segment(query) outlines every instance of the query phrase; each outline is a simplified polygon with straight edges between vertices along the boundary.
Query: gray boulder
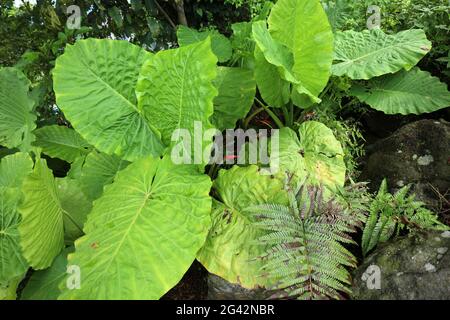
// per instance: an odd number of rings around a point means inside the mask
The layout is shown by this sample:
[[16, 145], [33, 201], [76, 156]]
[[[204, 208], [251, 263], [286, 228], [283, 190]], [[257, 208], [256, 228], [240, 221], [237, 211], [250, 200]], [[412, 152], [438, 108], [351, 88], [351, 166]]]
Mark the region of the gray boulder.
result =
[[353, 289], [353, 299], [363, 300], [450, 300], [450, 231], [443, 232], [420, 234], [411, 234], [380, 246], [373, 254], [366, 258], [365, 262], [354, 272]]
[[371, 182], [371, 187], [376, 190], [385, 176], [388, 180], [388, 184], [391, 189], [397, 189], [407, 184], [412, 184], [412, 191], [417, 194], [418, 199], [433, 207], [439, 207], [439, 197], [433, 189], [438, 190], [443, 196], [450, 188], [450, 123], [443, 120], [421, 120], [402, 127], [389, 137], [379, 141], [367, 148], [366, 162], [360, 179]]

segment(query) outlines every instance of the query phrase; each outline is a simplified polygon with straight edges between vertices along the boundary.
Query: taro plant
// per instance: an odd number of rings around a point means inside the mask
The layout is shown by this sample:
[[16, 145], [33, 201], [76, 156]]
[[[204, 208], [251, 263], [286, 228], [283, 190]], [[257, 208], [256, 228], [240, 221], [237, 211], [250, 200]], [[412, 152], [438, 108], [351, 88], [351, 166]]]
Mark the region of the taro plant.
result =
[[[68, 49], [57, 61], [54, 73], [54, 86], [58, 104], [76, 130], [67, 127], [47, 126], [34, 130], [33, 100], [29, 97], [27, 80], [15, 69], [1, 68], [2, 83], [1, 100], [3, 124], [2, 144], [10, 148], [18, 148], [23, 151], [3, 158], [1, 175], [4, 182], [1, 236], [2, 246], [2, 286], [8, 287], [10, 298], [15, 297], [15, 289], [29, 267], [36, 270], [30, 280], [31, 287], [23, 291], [23, 298], [152, 299], [159, 298], [178, 282], [189, 267], [205, 240], [210, 224], [211, 199], [209, 195], [211, 180], [194, 166], [173, 164], [169, 156], [162, 156], [170, 141], [170, 131], [182, 126], [189, 129], [194, 120], [203, 121], [206, 127], [211, 126], [207, 119], [213, 113], [213, 99], [218, 92], [212, 83], [216, 75], [216, 59], [211, 50], [209, 39], [201, 43], [153, 56], [146, 51], [124, 41], [100, 40], [80, 40]], [[135, 88], [144, 88], [149, 82], [143, 74], [141, 84], [137, 86], [141, 66], [149, 59], [154, 59], [147, 75], [152, 79], [170, 64], [174, 67], [172, 75], [168, 70], [162, 72], [173, 82], [180, 81], [171, 87], [157, 86], [171, 91], [170, 95], [157, 90], [141, 96], [135, 93]], [[42, 154], [70, 162], [71, 168], [66, 178], [55, 178]], [[67, 259], [66, 265], [79, 268], [83, 280], [79, 290], [69, 290], [62, 266]], [[144, 111], [148, 106], [147, 101], [155, 108], [154, 101], [167, 111], [167, 123], [157, 120], [157, 129], [149, 119], [156, 119]], [[11, 97], [9, 84], [20, 83], [13, 90], [19, 90], [17, 95]], [[11, 119], [18, 123], [14, 130], [7, 130]], [[182, 85], [188, 80], [195, 82], [196, 77], [197, 86]], [[67, 258], [66, 245], [75, 247]], [[82, 59], [72, 59], [74, 55], [81, 55]], [[178, 68], [173, 64], [180, 63], [184, 68]], [[172, 89], [179, 87], [178, 96]], [[173, 102], [162, 100], [163, 95]], [[48, 283], [53, 278], [62, 280]]]
[[274, 280], [270, 277], [256, 277], [263, 263], [253, 258], [262, 254], [266, 248], [256, 245], [255, 240], [264, 234], [255, 224], [256, 220], [250, 209], [255, 206], [267, 204], [288, 205], [289, 198], [284, 186], [286, 172], [290, 172], [292, 183], [298, 183], [305, 180], [308, 185], [323, 185], [323, 192], [325, 197], [329, 197], [345, 185], [345, 167], [341, 146], [334, 136], [331, 130], [319, 122], [310, 121], [302, 124], [297, 132], [289, 128], [280, 129], [279, 150], [276, 154], [271, 154], [271, 161], [279, 162], [279, 170], [277, 174], [272, 176], [263, 175], [257, 166], [240, 167], [236, 166], [228, 170], [221, 170], [213, 185], [213, 189], [217, 201], [213, 201], [212, 220], [212, 225], [205, 244], [200, 251], [197, 258], [209, 271], [233, 283], [238, 283], [242, 286], [249, 289], [272, 286]]
[[450, 95], [445, 84], [440, 82], [438, 78], [414, 66], [431, 50], [431, 43], [427, 39], [425, 33], [419, 29], [414, 29], [403, 31], [393, 35], [388, 35], [378, 29], [359, 32], [351, 31], [337, 32], [336, 36], [334, 64], [332, 70], [334, 76], [345, 76], [355, 81], [349, 90], [349, 94], [368, 104], [373, 108], [388, 114], [415, 114], [428, 113], [450, 106]]

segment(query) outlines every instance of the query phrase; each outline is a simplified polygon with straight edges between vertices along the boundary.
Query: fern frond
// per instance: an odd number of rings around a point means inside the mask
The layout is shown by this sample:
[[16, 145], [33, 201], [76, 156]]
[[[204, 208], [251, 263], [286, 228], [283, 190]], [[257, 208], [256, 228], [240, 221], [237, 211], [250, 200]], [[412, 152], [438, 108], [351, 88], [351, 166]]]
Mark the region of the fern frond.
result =
[[421, 201], [417, 201], [414, 194], [410, 194], [410, 186], [406, 186], [402, 188], [393, 195], [388, 192], [386, 180], [383, 180], [378, 193], [373, 200], [370, 207], [370, 213], [367, 219], [362, 238], [362, 250], [364, 257], [380, 243], [388, 241], [393, 236], [399, 234], [401, 230], [405, 230], [411, 231], [419, 229], [444, 231], [450, 229], [438, 220], [437, 214], [425, 208], [425, 204]]
[[322, 187], [301, 186], [288, 189], [290, 196], [290, 206], [284, 206], [268, 204], [258, 206], [250, 209], [255, 219], [254, 225], [266, 232], [257, 240], [258, 244], [267, 248], [266, 253], [258, 258], [265, 262], [260, 272], [274, 280], [275, 286], [271, 289], [275, 291], [271, 298], [320, 299], [340, 299], [350, 292], [348, 287], [351, 283], [348, 268], [356, 267], [356, 258], [344, 247], [342, 243], [354, 243], [350, 235], [361, 227], [363, 219], [356, 214], [356, 209], [352, 210], [333, 199], [325, 202]]

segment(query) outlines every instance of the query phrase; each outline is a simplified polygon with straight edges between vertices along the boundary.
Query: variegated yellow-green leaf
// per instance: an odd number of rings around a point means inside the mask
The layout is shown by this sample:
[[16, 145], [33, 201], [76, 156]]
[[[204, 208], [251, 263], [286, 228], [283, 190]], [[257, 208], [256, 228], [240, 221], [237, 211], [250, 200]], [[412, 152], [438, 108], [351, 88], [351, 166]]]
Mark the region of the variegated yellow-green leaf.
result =
[[[294, 60], [292, 71], [297, 80], [301, 81], [301, 87], [293, 91], [293, 99], [295, 104], [301, 107], [307, 106], [311, 104], [311, 100], [307, 93], [317, 97], [327, 84], [330, 76], [333, 57], [333, 33], [326, 14], [319, 0], [278, 0], [273, 7], [268, 20], [270, 33], [274, 39], [291, 50]], [[306, 91], [302, 92], [303, 87]]]
[[218, 96], [214, 100], [214, 113], [211, 119], [212, 124], [219, 130], [230, 129], [235, 128], [237, 121], [245, 117], [252, 107], [256, 92], [256, 85], [252, 71], [240, 68], [236, 68], [218, 67], [218, 76], [213, 82], [219, 92]]
[[145, 63], [141, 71], [136, 89], [139, 110], [145, 114], [149, 123], [161, 132], [163, 141], [166, 145], [170, 145], [172, 135], [176, 129], [187, 129], [193, 136], [195, 121], [201, 123], [204, 130], [212, 127], [208, 120], [214, 111], [213, 102], [218, 93], [212, 82], [217, 77], [217, 59], [211, 50], [210, 38], [203, 41], [183, 47], [159, 52]]
[[0, 145], [10, 148], [19, 148], [24, 151], [29, 151], [31, 142], [34, 138], [32, 132], [35, 127], [36, 116], [33, 112], [34, 103], [28, 93], [30, 83], [23, 73], [16, 69], [12, 68], [0, 68]]
[[185, 165], [174, 165], [168, 156], [163, 159], [144, 158], [131, 164], [117, 175], [114, 183], [106, 187], [103, 196], [95, 202], [84, 228], [86, 235], [75, 242], [76, 251], [68, 256], [68, 264], [79, 266], [81, 273], [81, 288], [76, 290], [67, 290], [64, 280], [61, 284], [62, 293], [59, 299], [158, 299], [179, 282], [194, 260], [197, 252], [203, 245], [210, 226], [211, 199], [209, 195], [211, 182], [208, 176], [199, 174], [196, 167]]
[[22, 221], [18, 227], [23, 254], [29, 264], [36, 270], [44, 269], [50, 266], [55, 256], [59, 254], [64, 245], [63, 209], [58, 198], [56, 184], [52, 172], [46, 165], [46, 160], [37, 158], [33, 172], [25, 178], [22, 187], [24, 198], [18, 209], [22, 217]]
[[262, 266], [262, 261], [252, 259], [261, 255], [266, 248], [255, 243], [256, 239], [260, 236], [262, 231], [252, 225], [253, 215], [245, 209], [261, 204], [270, 203], [287, 204], [287, 197], [281, 181], [270, 176], [260, 174], [257, 166], [241, 167], [236, 166], [229, 170], [221, 170], [213, 185], [218, 195], [219, 201], [214, 201], [212, 213], [212, 227], [206, 242], [196, 258], [206, 267], [209, 272], [217, 275], [229, 281], [250, 289], [259, 287], [270, 286], [269, 279], [257, 277]]
[[79, 158], [87, 155], [91, 151], [92, 147], [74, 130], [64, 126], [53, 125], [51, 126], [46, 126], [38, 129], [34, 132], [36, 136], [36, 140], [33, 144], [42, 148], [42, 152], [51, 157], [61, 159], [71, 163]]
[[164, 152], [164, 147], [160, 140], [160, 133], [147, 122], [141, 110], [137, 109], [137, 102], [135, 94], [135, 88], [140, 70], [145, 61], [151, 58], [151, 53], [126, 41], [112, 40], [87, 39], [77, 41], [75, 45], [67, 46], [64, 54], [57, 59], [53, 75], [54, 87], [57, 103], [78, 133], [88, 142], [102, 152], [109, 154], [115, 154], [131, 161], [147, 156], [159, 156]]
[[352, 79], [363, 79], [367, 80], [385, 74], [394, 73], [403, 69], [409, 70], [417, 64], [431, 49], [431, 42], [427, 40], [426, 33], [422, 30], [406, 30], [393, 35], [386, 34], [379, 29], [361, 31], [360, 33], [352, 30], [337, 33], [336, 38], [334, 59], [336, 62], [332, 68], [333, 75], [339, 76], [346, 75]]
[[366, 103], [373, 108], [388, 114], [420, 114], [433, 112], [450, 106], [450, 94], [445, 83], [440, 82], [439, 78], [434, 77], [428, 72], [422, 71], [418, 68], [415, 68], [410, 71], [403, 70], [393, 75], [388, 75], [372, 79], [366, 85], [358, 84], [351, 89], [350, 94], [357, 97], [361, 101]]

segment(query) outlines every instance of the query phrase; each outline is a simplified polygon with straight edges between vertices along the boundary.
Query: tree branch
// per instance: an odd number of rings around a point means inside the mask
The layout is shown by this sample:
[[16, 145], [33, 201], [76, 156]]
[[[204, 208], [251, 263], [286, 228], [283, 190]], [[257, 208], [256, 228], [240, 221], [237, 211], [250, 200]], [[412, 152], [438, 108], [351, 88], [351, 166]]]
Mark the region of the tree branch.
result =
[[176, 24], [173, 21], [167, 13], [161, 6], [158, 2], [157, 0], [154, 0], [155, 3], [158, 8], [158, 11], [159, 9], [168, 21], [171, 26], [176, 30], [177, 28]]
[[186, 26], [188, 26], [188, 24], [184, 8], [184, 0], [174, 0], [176, 11], [177, 11], [178, 19], [179, 24]]

